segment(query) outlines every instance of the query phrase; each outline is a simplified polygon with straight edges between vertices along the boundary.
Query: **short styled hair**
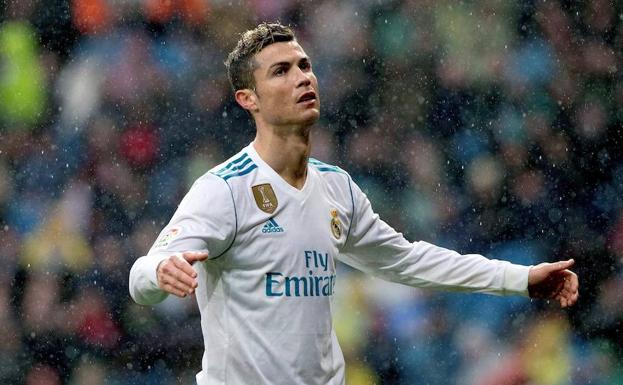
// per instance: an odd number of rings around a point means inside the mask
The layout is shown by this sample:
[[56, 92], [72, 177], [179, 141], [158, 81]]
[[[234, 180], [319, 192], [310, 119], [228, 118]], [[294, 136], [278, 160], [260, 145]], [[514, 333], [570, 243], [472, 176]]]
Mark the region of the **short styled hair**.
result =
[[287, 42], [296, 40], [294, 32], [289, 26], [285, 26], [279, 23], [269, 23], [263, 22], [256, 27], [243, 33], [235, 48], [229, 54], [225, 62], [229, 80], [234, 92], [241, 89], [254, 89], [255, 83], [253, 72], [255, 68], [253, 57], [265, 47], [278, 42]]

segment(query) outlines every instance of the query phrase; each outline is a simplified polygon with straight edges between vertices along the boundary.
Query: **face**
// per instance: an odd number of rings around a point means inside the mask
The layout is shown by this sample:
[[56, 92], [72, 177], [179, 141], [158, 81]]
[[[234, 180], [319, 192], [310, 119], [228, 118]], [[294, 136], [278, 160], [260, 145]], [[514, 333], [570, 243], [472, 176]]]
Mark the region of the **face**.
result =
[[318, 121], [320, 105], [317, 80], [312, 70], [312, 63], [300, 45], [295, 41], [274, 43], [268, 46], [255, 55], [255, 69], [253, 73], [256, 85], [255, 92], [250, 92], [250, 98], [253, 102], [250, 109], [257, 120], [275, 127], [284, 126], [308, 126]]

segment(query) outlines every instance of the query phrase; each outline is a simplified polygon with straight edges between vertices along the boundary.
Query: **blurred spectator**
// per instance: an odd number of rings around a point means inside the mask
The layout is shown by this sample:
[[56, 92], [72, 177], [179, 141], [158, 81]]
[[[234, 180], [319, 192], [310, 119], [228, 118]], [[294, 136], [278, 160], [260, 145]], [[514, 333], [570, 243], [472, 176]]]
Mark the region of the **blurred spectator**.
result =
[[3, 337], [0, 340], [0, 380], [3, 383], [11, 383], [17, 378], [21, 365], [19, 356], [23, 349], [20, 339], [21, 331], [13, 312], [11, 308], [11, 294], [8, 277], [10, 274], [7, 272], [3, 272], [0, 281], [0, 333]]
[[16, 129], [29, 130], [34, 128], [35, 124], [41, 121], [46, 102], [46, 86], [43, 73], [39, 60], [38, 52], [37, 37], [32, 27], [27, 21], [19, 20], [11, 20], [0, 25], [0, 61], [2, 65], [2, 70], [0, 84], [0, 114], [3, 125], [9, 129]]
[[59, 385], [63, 383], [58, 372], [52, 367], [48, 365], [36, 365], [30, 369], [26, 378], [25, 385]]
[[176, 14], [189, 24], [198, 26], [205, 22], [209, 11], [209, 5], [208, 0], [185, 0], [179, 1], [157, 0], [144, 0], [143, 5], [146, 19], [153, 22], [163, 24], [171, 20]]
[[111, 18], [111, 9], [107, 1], [103, 0], [72, 0], [72, 9], [73, 21], [78, 30], [82, 33], [87, 34], [92, 34], [103, 31], [110, 26]]
[[568, 323], [566, 320], [556, 316], [546, 316], [541, 320], [535, 325], [531, 325], [530, 330], [523, 343], [521, 354], [521, 360], [524, 367], [525, 374], [532, 382], [545, 385], [566, 384], [570, 381], [572, 371], [571, 362], [571, 350]]
[[88, 363], [84, 362], [74, 368], [69, 383], [71, 385], [106, 385], [106, 373], [107, 367], [100, 362], [92, 362]]

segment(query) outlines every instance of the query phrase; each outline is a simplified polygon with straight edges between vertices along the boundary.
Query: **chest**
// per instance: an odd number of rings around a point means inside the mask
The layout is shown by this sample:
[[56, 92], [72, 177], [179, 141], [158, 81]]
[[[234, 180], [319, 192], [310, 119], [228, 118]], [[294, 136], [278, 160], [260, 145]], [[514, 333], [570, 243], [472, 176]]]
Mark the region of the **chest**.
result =
[[229, 258], [230, 263], [239, 269], [250, 270], [278, 271], [290, 274], [304, 274], [331, 273], [335, 271], [335, 259], [345, 242], [350, 224], [352, 205], [351, 201], [327, 184], [316, 183], [307, 191], [297, 194], [283, 191], [269, 183], [259, 182], [239, 197], [238, 230]]

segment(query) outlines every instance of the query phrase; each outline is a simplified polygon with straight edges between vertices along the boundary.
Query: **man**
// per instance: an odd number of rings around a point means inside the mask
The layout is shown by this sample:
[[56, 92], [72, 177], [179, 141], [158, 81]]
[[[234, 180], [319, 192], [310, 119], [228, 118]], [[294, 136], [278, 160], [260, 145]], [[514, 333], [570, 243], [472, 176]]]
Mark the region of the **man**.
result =
[[310, 158], [310, 130], [319, 117], [320, 102], [317, 83], [310, 60], [287, 26], [265, 23], [244, 33], [226, 63], [237, 103], [252, 115], [257, 127], [256, 140], [241, 151], [197, 180], [147, 255], [138, 259], [130, 271], [130, 292], [135, 301], [142, 304], [155, 304], [170, 294], [184, 297], [196, 291], [205, 345], [201, 371], [197, 376], [197, 384], [344, 384], [344, 360], [332, 327], [331, 303], [336, 281], [335, 258], [359, 269], [392, 281], [414, 286], [499, 294], [515, 294], [557, 299], [562, 307], [574, 304], [578, 297], [578, 277], [568, 269], [573, 260], [529, 267], [488, 259], [479, 255], [464, 255], [424, 242], [410, 243], [373, 213], [369, 201], [360, 189], [342, 169]]

